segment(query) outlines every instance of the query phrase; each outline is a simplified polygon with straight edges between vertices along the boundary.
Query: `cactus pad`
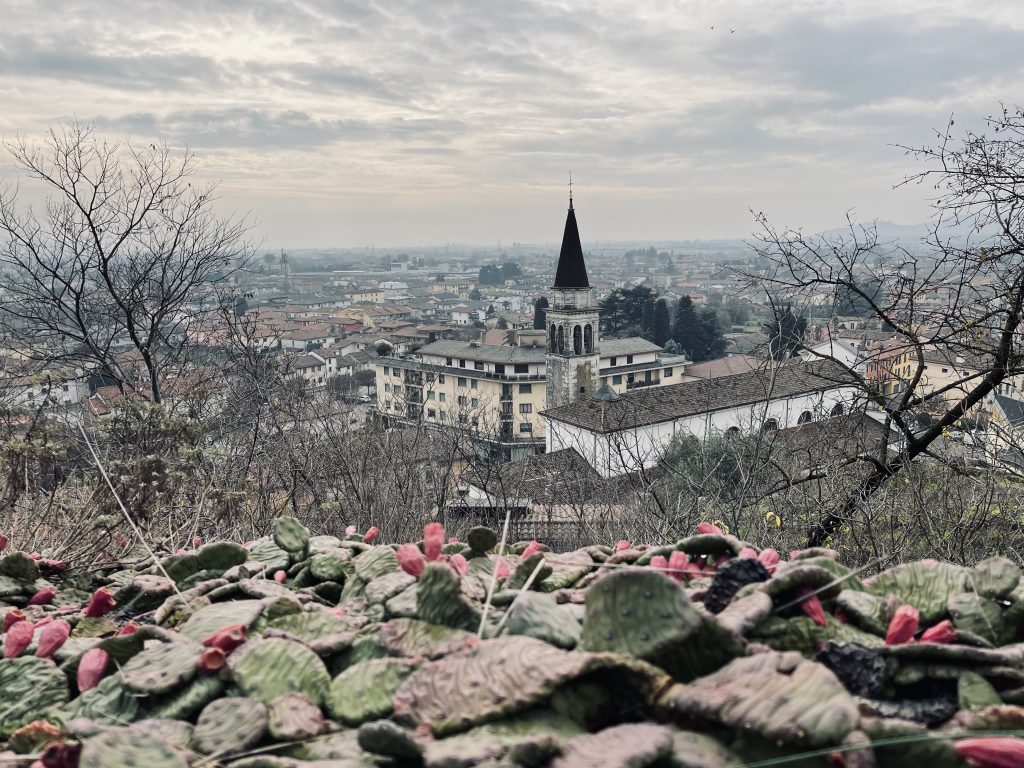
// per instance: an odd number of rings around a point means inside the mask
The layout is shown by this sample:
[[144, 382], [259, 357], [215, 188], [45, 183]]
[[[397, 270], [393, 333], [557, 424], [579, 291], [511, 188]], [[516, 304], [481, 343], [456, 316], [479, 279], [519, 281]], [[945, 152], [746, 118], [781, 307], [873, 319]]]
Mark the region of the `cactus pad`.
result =
[[223, 603], [214, 603], [202, 607], [190, 616], [178, 630], [184, 636], [197, 642], [201, 642], [219, 630], [232, 625], [240, 624], [248, 627], [255, 623], [264, 608], [260, 600], [236, 600]]
[[389, 715], [393, 708], [393, 697], [403, 682], [415, 669], [415, 665], [403, 660], [389, 658], [363, 661], [348, 668], [332, 682], [326, 701], [326, 708], [332, 716], [349, 725], [357, 725]]
[[121, 678], [124, 685], [129, 691], [141, 694], [156, 694], [165, 693], [185, 685], [196, 675], [198, 662], [203, 650], [199, 644], [188, 642], [172, 642], [153, 646], [136, 655], [125, 664], [121, 671]]
[[300, 556], [307, 551], [309, 543], [309, 532], [302, 523], [292, 517], [280, 517], [275, 520], [273, 531], [273, 540], [278, 547], [294, 557]]
[[326, 723], [319, 707], [303, 693], [289, 693], [276, 698], [269, 709], [268, 729], [273, 738], [286, 741], [307, 739], [322, 733], [326, 728]]
[[581, 635], [581, 627], [579, 622], [567, 607], [559, 606], [551, 595], [527, 591], [508, 610], [505, 628], [506, 635], [523, 635], [542, 640], [560, 648], [572, 649], [579, 643]]
[[257, 744], [262, 738], [268, 727], [268, 709], [260, 702], [249, 698], [233, 697], [225, 697], [213, 701], [203, 709], [196, 723], [193, 735], [193, 746], [200, 753], [210, 756], [220, 756], [243, 751]]
[[0, 659], [0, 739], [7, 737], [20, 727], [35, 720], [43, 719], [50, 709], [67, 701], [69, 693], [67, 678], [51, 661], [31, 656], [7, 659]]
[[229, 658], [229, 665], [235, 683], [244, 694], [269, 705], [278, 697], [287, 693], [297, 692], [304, 693], [317, 705], [321, 704], [330, 683], [330, 677], [323, 662], [314, 652], [302, 645], [284, 639], [268, 638], [250, 641], [236, 650]]
[[674, 748], [672, 733], [667, 727], [646, 723], [615, 725], [598, 733], [580, 735], [570, 740], [566, 745], [561, 756], [552, 762], [552, 768], [637, 768], [656, 764], [670, 756]]
[[419, 618], [427, 622], [475, 632], [479, 626], [481, 618], [480, 611], [462, 594], [458, 576], [444, 563], [428, 563], [417, 584], [417, 606]]
[[865, 590], [881, 597], [892, 595], [919, 610], [921, 625], [929, 625], [944, 617], [947, 611], [947, 603], [952, 596], [968, 591], [970, 573], [968, 569], [948, 563], [919, 561], [895, 566], [864, 582]]
[[182, 753], [157, 737], [134, 728], [112, 728], [85, 740], [81, 754], [81, 765], [91, 768], [187, 768], [188, 764]]

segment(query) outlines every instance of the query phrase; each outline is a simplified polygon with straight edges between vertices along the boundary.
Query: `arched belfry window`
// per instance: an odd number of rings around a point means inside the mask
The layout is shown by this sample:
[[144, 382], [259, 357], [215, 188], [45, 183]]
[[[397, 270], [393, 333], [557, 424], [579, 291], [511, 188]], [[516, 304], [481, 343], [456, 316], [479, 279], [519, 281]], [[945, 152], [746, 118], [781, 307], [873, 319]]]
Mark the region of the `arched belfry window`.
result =
[[813, 415], [811, 411], [805, 409], [799, 416], [797, 421], [798, 425], [809, 423], [813, 420]]
[[842, 403], [838, 403], [831, 409], [831, 416], [842, 416], [844, 413], [844, 407]]
[[549, 334], [549, 352], [556, 352], [556, 328], [555, 324], [551, 324]]
[[577, 325], [573, 327], [573, 353], [577, 355], [582, 354], [583, 345], [582, 336], [582, 330], [581, 326]]
[[584, 349], [587, 354], [593, 353], [594, 349], [593, 332], [592, 325], [588, 324], [584, 326]]
[[564, 329], [562, 326], [559, 326], [557, 332], [557, 352], [560, 354], [564, 354], [565, 350], [565, 346]]

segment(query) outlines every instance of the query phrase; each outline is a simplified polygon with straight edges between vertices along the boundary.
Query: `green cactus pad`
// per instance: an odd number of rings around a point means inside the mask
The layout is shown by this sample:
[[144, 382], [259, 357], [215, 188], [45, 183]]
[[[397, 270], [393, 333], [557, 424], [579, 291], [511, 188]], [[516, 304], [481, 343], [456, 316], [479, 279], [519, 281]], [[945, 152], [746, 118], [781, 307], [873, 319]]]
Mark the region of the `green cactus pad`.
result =
[[6, 738], [18, 728], [32, 721], [45, 719], [47, 712], [67, 701], [69, 694], [67, 678], [51, 661], [31, 656], [23, 656], [18, 658], [0, 659], [0, 739]]
[[416, 583], [416, 579], [403, 571], [394, 571], [371, 581], [366, 584], [364, 591], [364, 595], [367, 601], [372, 604], [383, 604]]
[[423, 746], [414, 733], [400, 726], [389, 720], [379, 720], [361, 725], [358, 732], [358, 742], [360, 747], [367, 752], [386, 756], [402, 761], [407, 760], [416, 763], [422, 762]]
[[39, 577], [39, 572], [37, 562], [23, 552], [15, 551], [5, 555], [0, 555], [0, 575], [20, 582], [34, 583]]
[[[670, 763], [674, 768], [743, 768], [743, 763], [739, 758], [717, 740], [704, 734], [690, 731], [681, 731], [672, 729], [673, 753]], [[849, 768], [856, 768], [852, 764]]]
[[304, 740], [320, 734], [326, 729], [327, 725], [319, 707], [303, 693], [287, 693], [275, 699], [269, 709], [268, 729], [272, 737], [278, 740]]
[[343, 548], [337, 548], [314, 553], [309, 561], [309, 565], [311, 576], [318, 581], [328, 581], [343, 582], [347, 574], [351, 570], [352, 550]]
[[211, 570], [223, 572], [235, 566], [245, 563], [249, 557], [249, 551], [240, 545], [232, 542], [216, 542], [201, 546], [196, 553], [201, 570]]
[[198, 557], [192, 553], [186, 553], [182, 554], [172, 555], [161, 560], [161, 568], [157, 570], [157, 573], [164, 574], [178, 584], [197, 573], [202, 569]]
[[660, 701], [663, 714], [673, 720], [687, 722], [697, 718], [714, 722], [742, 731], [751, 731], [770, 741], [795, 746], [824, 747], [838, 744], [857, 726], [858, 714], [855, 702], [832, 672], [820, 664], [806, 660], [797, 653], [776, 653], [766, 652], [735, 660], [717, 672], [686, 685], [674, 685]]
[[60, 712], [66, 722], [80, 716], [102, 724], [119, 725], [133, 722], [137, 719], [140, 708], [140, 698], [124, 688], [118, 675], [109, 675], [100, 681], [97, 686], [83, 693], [61, 708]]
[[538, 590], [545, 579], [552, 574], [552, 568], [546, 561], [545, 552], [537, 552], [519, 563], [503, 586], [505, 590], [517, 591], [522, 589], [539, 566], [539, 570], [531, 583], [531, 589]]
[[672, 733], [667, 727], [646, 723], [616, 725], [594, 734], [584, 734], [571, 739], [565, 746], [561, 755], [551, 763], [551, 768], [639, 768], [655, 764], [669, 757], [675, 749]]
[[968, 591], [970, 570], [948, 563], [919, 561], [895, 566], [864, 582], [865, 589], [871, 593], [883, 597], [893, 595], [920, 611], [920, 622], [926, 626], [934, 623], [946, 616], [949, 597]]
[[550, 595], [529, 591], [522, 594], [508, 611], [505, 626], [505, 633], [511, 635], [523, 635], [542, 640], [560, 648], [572, 649], [580, 642], [582, 630], [579, 622], [567, 607], [560, 606]]
[[718, 556], [726, 554], [731, 555], [738, 555], [744, 544], [734, 537], [711, 533], [712, 534], [700, 534], [685, 538], [676, 543], [675, 549], [691, 556], [708, 555]]
[[969, 577], [969, 583], [975, 592], [984, 597], [991, 599], [1003, 599], [1008, 597], [1019, 584], [1021, 577], [1021, 569], [1012, 561], [1005, 557], [993, 556], [979, 562], [971, 571]]
[[89, 768], [187, 768], [188, 764], [182, 753], [154, 735], [132, 728], [112, 728], [85, 740], [82, 747], [80, 764]]
[[983, 677], [976, 673], [968, 671], [960, 675], [958, 681], [958, 698], [960, 710], [979, 710], [1002, 704], [1002, 700], [993, 686]]
[[307, 643], [311, 643], [329, 637], [348, 632], [350, 628], [348, 623], [342, 618], [324, 608], [317, 606], [309, 610], [282, 616], [267, 622], [266, 627], [283, 631]]
[[255, 745], [263, 738], [268, 726], [268, 709], [260, 702], [249, 698], [235, 697], [225, 697], [210, 702], [202, 711], [197, 720], [193, 735], [193, 746], [196, 751], [207, 756], [221, 756], [243, 751]]
[[330, 684], [330, 677], [323, 662], [313, 651], [298, 643], [276, 638], [269, 638], [249, 641], [229, 656], [229, 666], [235, 683], [244, 694], [269, 705], [278, 697], [287, 693], [298, 692], [304, 693], [317, 705], [321, 704]]
[[615, 651], [627, 653], [644, 660], [659, 657], [694, 633], [700, 624], [700, 616], [679, 584], [667, 576], [649, 569], [622, 569], [603, 577], [592, 585], [587, 594], [581, 648], [591, 651]]
[[733, 599], [725, 609], [716, 616], [717, 623], [725, 630], [736, 636], [745, 637], [770, 615], [773, 608], [773, 603], [770, 597], [764, 593], [756, 589], [746, 594], [739, 595]]
[[582, 733], [582, 729], [571, 720], [548, 711], [533, 711], [479, 726], [465, 733], [426, 743], [423, 758], [426, 768], [442, 768], [455, 765], [513, 765], [533, 766], [546, 765], [551, 757], [557, 754], [565, 743]]
[[826, 626], [822, 627], [806, 616], [798, 616], [786, 619], [777, 616], [768, 618], [751, 631], [749, 639], [766, 645], [771, 648], [781, 651], [790, 650], [797, 651], [812, 657], [822, 645], [829, 640], [838, 640], [855, 643], [867, 647], [880, 647], [884, 645], [884, 641], [881, 637], [862, 631], [851, 625], [840, 622], [829, 615], [826, 618]]
[[184, 642], [163, 643], [147, 648], [130, 659], [121, 670], [121, 678], [125, 688], [134, 693], [149, 695], [165, 693], [185, 685], [197, 674], [197, 664], [203, 652], [203, 648], [198, 643]]
[[387, 716], [392, 712], [394, 695], [405, 680], [415, 669], [415, 665], [399, 659], [389, 658], [364, 661], [350, 667], [332, 681], [326, 701], [326, 707], [331, 716], [349, 725], [356, 725]]
[[434, 624], [415, 619], [395, 618], [380, 626], [378, 641], [389, 655], [403, 657], [423, 657], [429, 659], [435, 659], [473, 646], [478, 642], [475, 633]]
[[310, 536], [308, 531], [303, 524], [293, 517], [280, 517], [275, 520], [273, 528], [273, 541], [281, 549], [289, 553], [292, 557], [300, 556], [307, 551]]
[[228, 602], [211, 604], [203, 607], [190, 616], [178, 630], [183, 635], [192, 640], [200, 642], [219, 630], [229, 626], [240, 624], [250, 628], [262, 614], [263, 604], [258, 600], [237, 600]]
[[864, 591], [843, 589], [836, 598], [836, 610], [844, 613], [859, 627], [868, 632], [881, 636], [886, 634], [888, 622], [888, 610], [885, 599]]
[[417, 606], [419, 618], [430, 623], [471, 631], [476, 631], [480, 625], [481, 613], [461, 592], [459, 578], [448, 565], [441, 563], [428, 563], [417, 584]]
[[207, 676], [199, 676], [186, 686], [164, 695], [143, 699], [142, 704], [145, 708], [145, 716], [149, 718], [162, 719], [190, 719], [206, 705], [224, 692], [225, 684], [219, 677]]
[[175, 748], [186, 750], [190, 749], [194, 727], [192, 724], [178, 720], [149, 718], [132, 724], [131, 728], [149, 733]]
[[278, 546], [271, 537], [264, 537], [254, 542], [249, 549], [249, 560], [264, 564], [270, 571], [287, 568], [290, 563], [288, 552]]
[[467, 730], [476, 725], [526, 710], [543, 702], [561, 685], [588, 673], [606, 672], [615, 674], [623, 698], [627, 698], [627, 689], [640, 698], [652, 696], [667, 683], [668, 678], [653, 667], [610, 654], [594, 654], [564, 651], [532, 638], [520, 636], [509, 636], [480, 642], [476, 648], [449, 655], [439, 660], [425, 664], [410, 676], [395, 695], [395, 714], [407, 722], [428, 726], [436, 736]]
[[1003, 635], [1004, 629], [1004, 624], [1002, 612], [998, 604], [975, 593], [964, 593], [950, 597], [948, 604], [949, 613], [952, 617], [958, 631], [968, 632], [982, 638], [989, 643], [998, 644]]
[[393, 548], [386, 546], [374, 546], [355, 557], [353, 561], [356, 576], [367, 583], [393, 572], [399, 570], [397, 557]]
[[467, 542], [474, 557], [488, 552], [497, 546], [499, 539], [498, 535], [494, 530], [481, 526], [471, 528], [467, 535]]

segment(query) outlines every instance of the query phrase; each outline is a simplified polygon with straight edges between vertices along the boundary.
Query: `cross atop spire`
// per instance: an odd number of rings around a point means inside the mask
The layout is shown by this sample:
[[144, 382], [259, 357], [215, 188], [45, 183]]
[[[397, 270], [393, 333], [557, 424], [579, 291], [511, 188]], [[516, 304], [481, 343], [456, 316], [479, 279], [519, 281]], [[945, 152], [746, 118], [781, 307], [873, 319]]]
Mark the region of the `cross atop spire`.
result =
[[554, 288], [566, 288], [570, 289], [589, 288], [589, 282], [585, 264], [573, 205], [571, 181], [570, 175], [570, 201], [556, 273]]

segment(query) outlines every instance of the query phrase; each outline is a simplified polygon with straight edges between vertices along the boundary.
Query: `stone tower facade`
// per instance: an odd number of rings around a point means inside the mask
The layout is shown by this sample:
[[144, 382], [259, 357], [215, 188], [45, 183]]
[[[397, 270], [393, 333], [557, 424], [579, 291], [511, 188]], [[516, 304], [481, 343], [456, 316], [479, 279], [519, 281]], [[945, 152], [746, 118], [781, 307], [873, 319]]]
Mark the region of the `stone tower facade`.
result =
[[546, 361], [546, 408], [552, 408], [593, 396], [599, 384], [599, 355], [600, 343], [599, 310], [589, 284], [571, 195], [554, 285], [551, 290], [550, 305], [546, 313], [548, 339]]

